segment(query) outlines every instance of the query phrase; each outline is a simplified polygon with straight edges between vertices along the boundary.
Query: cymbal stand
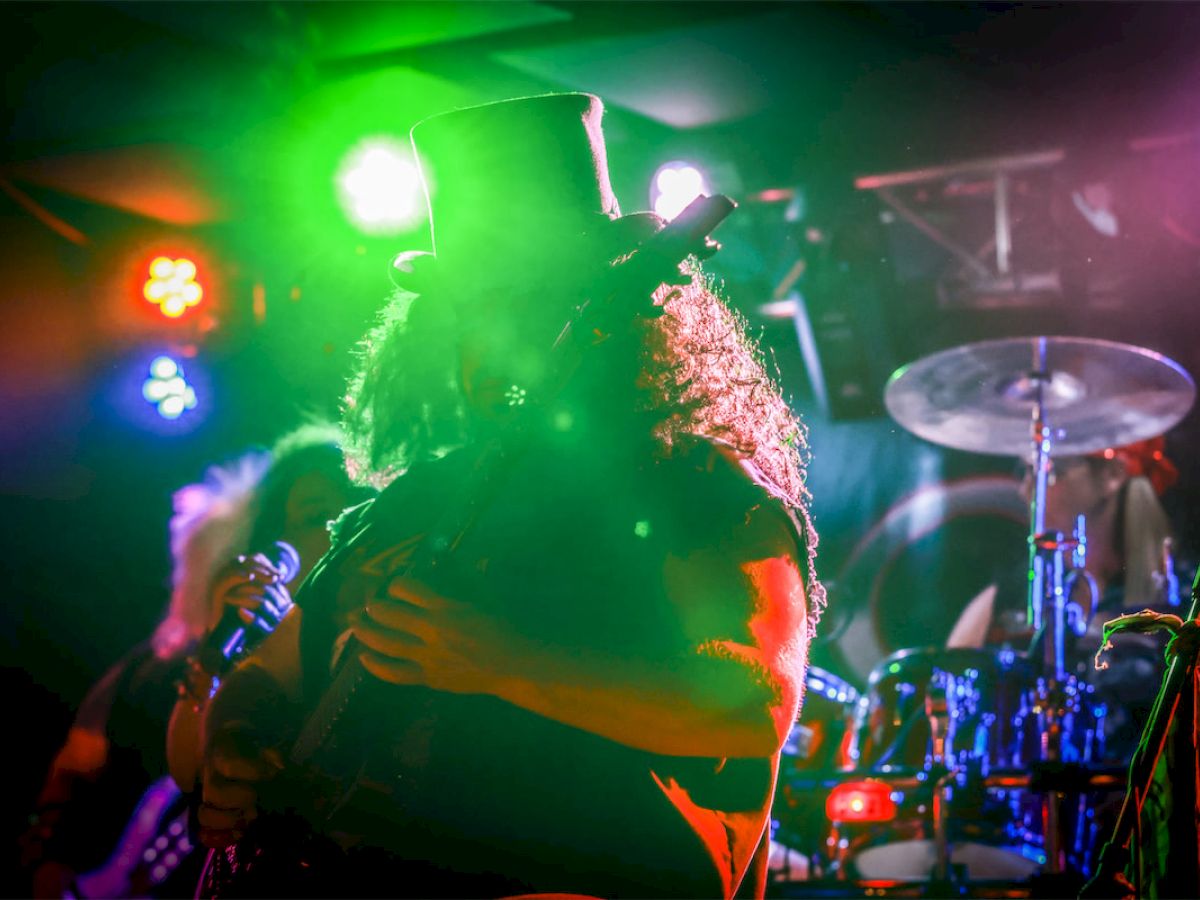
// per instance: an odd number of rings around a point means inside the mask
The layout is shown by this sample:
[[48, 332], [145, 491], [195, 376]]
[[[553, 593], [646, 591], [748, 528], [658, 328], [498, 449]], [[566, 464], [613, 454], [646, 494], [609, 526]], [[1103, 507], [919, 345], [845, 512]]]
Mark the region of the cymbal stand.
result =
[[[1045, 524], [1046, 498], [1051, 468], [1052, 430], [1046, 420], [1045, 387], [1051, 376], [1046, 356], [1047, 342], [1043, 336], [1036, 341], [1031, 379], [1035, 391], [1031, 427], [1035, 489], [1030, 508], [1028, 620], [1034, 631], [1033, 645], [1041, 641], [1043, 679], [1039, 679], [1038, 701], [1045, 715], [1046, 726], [1040, 737], [1040, 762], [1056, 763], [1062, 761], [1064, 728], [1070, 720], [1067, 695], [1074, 692], [1074, 676], [1069, 673], [1066, 656], [1066, 635], [1068, 628], [1080, 635], [1088, 624], [1081, 608], [1070, 600], [1070, 590], [1076, 583], [1085, 561], [1086, 545], [1083, 517], [1079, 517], [1074, 534], [1069, 537], [1057, 531], [1047, 532]], [[1057, 791], [1046, 791], [1043, 802], [1044, 835], [1047, 873], [1056, 874], [1064, 872], [1066, 861], [1059, 826], [1061, 797]], [[1071, 555], [1070, 571], [1063, 558], [1068, 551]]]

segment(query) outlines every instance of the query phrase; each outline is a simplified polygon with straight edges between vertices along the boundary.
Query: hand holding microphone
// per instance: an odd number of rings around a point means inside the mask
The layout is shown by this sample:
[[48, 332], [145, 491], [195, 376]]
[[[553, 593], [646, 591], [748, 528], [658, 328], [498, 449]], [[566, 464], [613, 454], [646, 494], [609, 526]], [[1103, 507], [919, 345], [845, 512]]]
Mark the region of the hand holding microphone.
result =
[[298, 575], [301, 564], [299, 556], [294, 547], [283, 541], [276, 541], [270, 557], [262, 553], [239, 556], [218, 580], [213, 589], [214, 600], [222, 605], [221, 619], [204, 641], [198, 653], [199, 663], [207, 671], [219, 676], [248, 653], [281, 622], [294, 604], [286, 585]]

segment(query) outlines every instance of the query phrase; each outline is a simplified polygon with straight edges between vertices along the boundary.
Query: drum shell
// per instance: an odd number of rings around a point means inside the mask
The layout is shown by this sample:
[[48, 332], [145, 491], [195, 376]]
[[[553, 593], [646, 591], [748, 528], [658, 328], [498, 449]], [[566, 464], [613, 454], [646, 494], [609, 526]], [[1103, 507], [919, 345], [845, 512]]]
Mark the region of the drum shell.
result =
[[[832, 823], [825, 843], [832, 853], [820, 865], [841, 877], [927, 880], [937, 846], [933, 815], [935, 792], [942, 790], [950, 865], [961, 866], [966, 880], [1020, 881], [1043, 869], [1045, 858], [1044, 794], [1027, 779], [1044, 762], [1075, 763], [1098, 775], [1098, 736], [1103, 733], [1104, 707], [1089, 684], [1069, 675], [1061, 685], [1038, 676], [1032, 659], [1012, 650], [916, 648], [893, 653], [873, 670], [857, 710], [847, 749], [852, 773], [889, 784], [896, 807], [895, 818], [881, 823]], [[1072, 870], [1087, 873], [1094, 862], [1093, 846], [1102, 827], [1101, 809], [1112, 801], [1112, 787], [1060, 794], [1059, 840]], [[931, 713], [940, 715], [945, 737], [941, 759], [937, 759]], [[1053, 728], [1058, 738], [1054, 761], [1048, 758], [1045, 739]], [[1009, 786], [984, 787], [999, 780]]]
[[849, 759], [847, 754], [860, 697], [858, 690], [844, 680], [825, 669], [809, 665], [805, 680], [805, 695], [800, 714], [783, 747], [783, 768], [804, 772], [835, 771], [847, 768]]
[[[847, 767], [859, 771], [884, 772], [910, 772], [924, 770], [939, 762], [962, 764], [972, 762], [988, 767], [1008, 767], [1019, 763], [1026, 743], [1022, 737], [1026, 691], [1035, 681], [1029, 660], [1017, 651], [927, 647], [901, 650], [884, 659], [872, 672], [864, 698], [859, 701], [846, 753]], [[931, 718], [941, 718], [938, 727], [944, 731], [945, 744], [940, 754], [935, 745]]]
[[817, 666], [809, 666], [805, 680], [805, 696], [800, 714], [783, 747], [778, 785], [773, 811], [773, 861], [778, 864], [772, 870], [772, 878], [790, 881], [800, 869], [807, 870], [808, 860], [822, 853], [828, 825], [825, 813], [825, 795], [820, 786], [829, 777], [845, 768], [847, 747], [860, 695], [856, 688], [832, 673]]

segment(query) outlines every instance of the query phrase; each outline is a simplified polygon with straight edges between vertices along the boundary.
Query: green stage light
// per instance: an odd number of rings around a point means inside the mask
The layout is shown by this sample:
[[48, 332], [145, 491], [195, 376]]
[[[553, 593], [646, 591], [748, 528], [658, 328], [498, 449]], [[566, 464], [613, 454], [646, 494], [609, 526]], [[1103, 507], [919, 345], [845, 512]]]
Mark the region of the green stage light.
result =
[[394, 234], [414, 224], [421, 214], [421, 188], [418, 170], [407, 148], [399, 142], [389, 138], [379, 137], [365, 140], [356, 145], [342, 160], [336, 178], [338, 198], [347, 217], [355, 227], [367, 234], [380, 235]]

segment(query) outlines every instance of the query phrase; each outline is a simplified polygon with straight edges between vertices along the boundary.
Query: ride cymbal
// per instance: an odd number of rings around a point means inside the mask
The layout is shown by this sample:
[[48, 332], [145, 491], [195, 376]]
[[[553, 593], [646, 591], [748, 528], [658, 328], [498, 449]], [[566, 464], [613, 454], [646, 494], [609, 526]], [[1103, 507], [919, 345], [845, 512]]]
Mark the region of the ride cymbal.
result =
[[[926, 356], [895, 371], [885, 387], [885, 402], [890, 415], [907, 430], [936, 444], [975, 453], [1029, 457], [1032, 449], [1032, 419], [1040, 383], [1042, 391], [1042, 414], [1051, 436], [1051, 455], [1057, 457], [1084, 454], [1149, 438], [1166, 432], [1184, 417], [1195, 401], [1196, 389], [1192, 377], [1176, 362], [1157, 352], [1125, 344], [1089, 338], [1053, 336], [1003, 339], [973, 343]], [[1039, 370], [1040, 360], [1045, 359], [1045, 372]]]

